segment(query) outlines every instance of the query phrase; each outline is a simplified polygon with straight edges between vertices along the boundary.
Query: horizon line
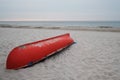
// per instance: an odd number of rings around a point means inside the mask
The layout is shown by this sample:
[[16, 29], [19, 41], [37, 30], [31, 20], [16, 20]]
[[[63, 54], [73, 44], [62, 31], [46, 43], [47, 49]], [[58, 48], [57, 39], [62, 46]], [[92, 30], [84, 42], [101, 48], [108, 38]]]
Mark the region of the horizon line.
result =
[[120, 20], [0, 20], [1, 21], [120, 21]]

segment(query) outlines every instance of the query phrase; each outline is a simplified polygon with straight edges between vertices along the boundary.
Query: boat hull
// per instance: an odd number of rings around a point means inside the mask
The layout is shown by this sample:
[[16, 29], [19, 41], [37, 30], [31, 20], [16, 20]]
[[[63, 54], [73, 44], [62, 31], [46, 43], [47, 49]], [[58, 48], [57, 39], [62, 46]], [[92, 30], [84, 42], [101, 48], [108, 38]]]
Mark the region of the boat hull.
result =
[[6, 67], [8, 69], [17, 69], [30, 65], [31, 63], [35, 63], [41, 60], [50, 55], [51, 55], [59, 50], [61, 50], [61, 49], [66, 47], [70, 45], [74, 42], [72, 38], [71, 38], [69, 33], [65, 34], [58, 36], [50, 38], [47, 39], [34, 42], [22, 45], [15, 48], [10, 52], [7, 58]]

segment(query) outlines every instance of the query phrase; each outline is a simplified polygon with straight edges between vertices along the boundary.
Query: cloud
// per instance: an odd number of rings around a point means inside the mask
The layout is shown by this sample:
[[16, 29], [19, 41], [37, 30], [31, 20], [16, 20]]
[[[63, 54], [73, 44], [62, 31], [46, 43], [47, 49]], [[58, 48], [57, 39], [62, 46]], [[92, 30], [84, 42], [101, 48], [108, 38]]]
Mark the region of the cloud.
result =
[[0, 0], [0, 20], [120, 20], [120, 11], [119, 7], [120, 1], [116, 0], [97, 0]]

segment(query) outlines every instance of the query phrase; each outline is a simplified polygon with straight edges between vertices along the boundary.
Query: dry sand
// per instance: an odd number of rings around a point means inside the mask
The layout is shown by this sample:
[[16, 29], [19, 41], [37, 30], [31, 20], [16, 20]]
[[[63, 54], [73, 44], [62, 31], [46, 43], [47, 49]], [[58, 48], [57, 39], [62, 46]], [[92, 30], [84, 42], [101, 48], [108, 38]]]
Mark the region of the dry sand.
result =
[[[0, 80], [120, 80], [120, 33], [118, 32], [102, 32], [92, 31], [66, 30], [38, 29], [24, 29], [6, 28], [0, 28]], [[70, 33], [72, 38], [75, 40], [76, 44], [73, 45], [64, 51], [59, 54], [48, 59], [43, 62], [37, 64], [32, 67], [27, 68], [23, 69], [15, 70], [6, 70], [5, 67], [6, 60], [7, 56], [13, 47], [29, 42], [31, 42], [43, 39], [61, 34], [65, 34], [63, 33]]]

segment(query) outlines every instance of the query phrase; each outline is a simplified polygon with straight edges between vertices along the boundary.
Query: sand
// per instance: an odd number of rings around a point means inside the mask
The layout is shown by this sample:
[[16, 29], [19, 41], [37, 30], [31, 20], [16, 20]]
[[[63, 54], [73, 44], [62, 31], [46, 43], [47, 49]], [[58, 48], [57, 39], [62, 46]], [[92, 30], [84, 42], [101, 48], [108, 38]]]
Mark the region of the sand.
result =
[[[120, 32], [111, 32], [91, 31], [68, 30], [64, 30], [40, 29], [26, 29], [8, 28], [0, 28], [0, 80], [120, 80]], [[37, 41], [43, 39], [61, 34], [65, 34], [63, 33], [70, 33], [72, 38], [75, 40], [76, 44], [74, 44], [70, 47], [59, 54], [48, 59], [43, 62], [37, 64], [31, 67], [23, 69], [15, 70], [9, 70], [5, 69], [5, 65], [7, 56], [12, 49], [16, 46], [29, 42]]]

